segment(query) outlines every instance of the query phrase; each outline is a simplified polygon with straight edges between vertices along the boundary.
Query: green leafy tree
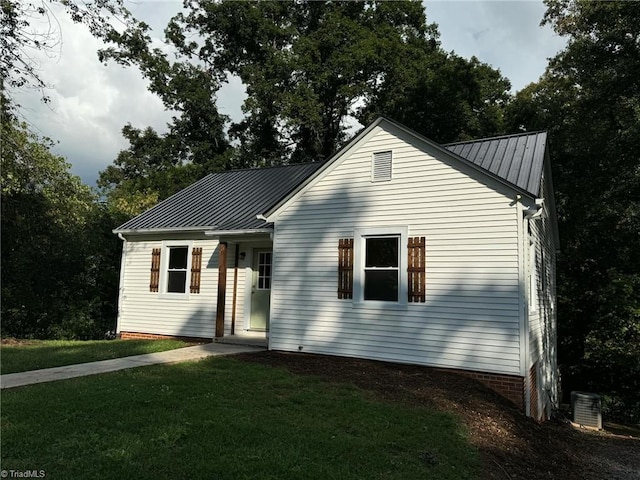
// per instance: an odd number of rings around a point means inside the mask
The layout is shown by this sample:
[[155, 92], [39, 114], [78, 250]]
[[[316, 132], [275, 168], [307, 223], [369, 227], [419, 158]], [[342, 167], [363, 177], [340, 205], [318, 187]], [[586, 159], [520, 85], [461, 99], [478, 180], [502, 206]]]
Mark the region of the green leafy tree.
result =
[[[137, 22], [123, 4], [122, 0], [94, 0], [90, 2], [71, 0], [42, 0], [38, 1], [22, 0], [0, 0], [0, 49], [3, 53], [0, 57], [0, 88], [7, 99], [11, 100], [13, 91], [26, 88], [35, 88], [41, 90], [43, 101], [49, 102], [44, 90], [48, 87], [45, 79], [40, 77], [38, 65], [33, 58], [33, 52], [44, 51], [52, 55], [61, 42], [61, 34], [52, 6], [56, 4], [61, 5], [74, 22], [84, 24], [94, 36], [104, 39], [116, 31], [114, 24], [122, 25], [126, 28], [134, 28]], [[38, 27], [43, 22], [47, 24], [46, 28]]]
[[411, 55], [417, 57], [408, 62], [405, 57], [397, 57], [392, 67], [385, 76], [385, 80], [375, 92], [371, 100], [359, 113], [361, 123], [367, 124], [380, 114], [385, 114], [409, 126], [418, 132], [440, 143], [484, 137], [504, 133], [505, 127], [503, 116], [504, 109], [511, 99], [509, 92], [510, 82], [496, 70], [473, 57], [469, 60], [441, 51], [432, 52], [416, 48]]
[[169, 131], [161, 136], [151, 128], [141, 130], [126, 124], [122, 131], [123, 135], [129, 142], [129, 148], [120, 152], [114, 163], [100, 174], [99, 185], [107, 196], [112, 207], [133, 216], [151, 206], [154, 202], [165, 198], [209, 173], [229, 169], [239, 165], [233, 162], [231, 155], [232, 150], [225, 132], [227, 117], [218, 113], [216, 103], [220, 82], [207, 65], [191, 63], [180, 55], [169, 55], [159, 48], [152, 47], [149, 25], [139, 22], [121, 32], [112, 31], [106, 40], [114, 45], [99, 52], [99, 58], [103, 61], [113, 60], [125, 66], [136, 65], [149, 81], [149, 90], [158, 95], [168, 110], [176, 112], [168, 126]]
[[[12, 99], [12, 94], [23, 88], [39, 88], [46, 103], [46, 79], [41, 78], [33, 57], [34, 50], [54, 54], [61, 35], [52, 5], [59, 3], [74, 22], [83, 23], [96, 37], [104, 39], [118, 28], [134, 28], [137, 23], [119, 0], [97, 0], [87, 3], [72, 0], [30, 1], [0, 0], [0, 102], [1, 191], [2, 331], [2, 336], [91, 338], [100, 337], [115, 325], [120, 243], [111, 233], [112, 227], [127, 218], [105, 207], [79, 178], [69, 173], [69, 163], [51, 152], [52, 141], [33, 134], [25, 124], [16, 120], [21, 116], [20, 107]], [[37, 27], [43, 19], [49, 21], [49, 28], [42, 31]]]
[[518, 93], [507, 114], [508, 122], [515, 127], [531, 129], [549, 128], [561, 226], [562, 252], [559, 261], [559, 296], [560, 360], [564, 367], [565, 390], [588, 389], [607, 394], [611, 413], [640, 419], [640, 404], [636, 396], [640, 386], [640, 228], [640, 87], [637, 74], [640, 70], [640, 2], [600, 2], [549, 0], [544, 22], [551, 24], [558, 34], [568, 37], [568, 46], [553, 59], [541, 80]]
[[[442, 141], [502, 132], [502, 104], [508, 100], [509, 83], [497, 71], [475, 59], [466, 60], [441, 50], [436, 25], [427, 23], [423, 6], [416, 2], [221, 2], [195, 1], [189, 3], [187, 12], [178, 14], [166, 28], [167, 42], [182, 58], [172, 68], [159, 49], [151, 49], [149, 38], [144, 28], [129, 30], [110, 39], [114, 45], [102, 52], [103, 60], [113, 59], [125, 65], [136, 64], [151, 81], [153, 90], [172, 108], [193, 97], [190, 78], [199, 76], [196, 86], [210, 81], [212, 87], [232, 75], [238, 76], [246, 86], [247, 98], [243, 105], [244, 119], [230, 126], [229, 135], [239, 144], [232, 161], [224, 166], [255, 166], [324, 159], [334, 153], [347, 139], [348, 120], [354, 118], [365, 124], [378, 114], [387, 114], [415, 127], [419, 131]], [[190, 124], [187, 131], [194, 135], [201, 131], [199, 124]], [[208, 108], [212, 103], [198, 102]]]
[[105, 233], [110, 233], [112, 222], [105, 221], [107, 216], [88, 187], [68, 171], [69, 165], [64, 159], [51, 153], [51, 141], [37, 137], [23, 124], [10, 117], [3, 117], [1, 143], [1, 223], [2, 239], [1, 248], [2, 278], [1, 293], [2, 335], [45, 338], [50, 336], [87, 338], [98, 336], [113, 328], [115, 317], [115, 303], [117, 288], [117, 261], [119, 253], [114, 244], [114, 238], [106, 238]]

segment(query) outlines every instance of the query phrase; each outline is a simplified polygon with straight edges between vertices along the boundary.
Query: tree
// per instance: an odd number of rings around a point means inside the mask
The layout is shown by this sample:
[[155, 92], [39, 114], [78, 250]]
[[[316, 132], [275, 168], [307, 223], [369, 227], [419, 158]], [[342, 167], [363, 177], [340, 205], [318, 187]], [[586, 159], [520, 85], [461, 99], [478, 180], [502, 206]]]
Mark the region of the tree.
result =
[[[60, 4], [75, 22], [85, 24], [94, 36], [104, 39], [115, 32], [114, 23], [118, 23], [127, 28], [133, 28], [137, 23], [123, 4], [122, 0], [95, 0], [91, 2], [84, 2], [73, 0], [43, 0], [39, 1], [0, 0], [0, 48], [2, 52], [0, 59], [0, 89], [5, 97], [3, 100], [12, 100], [11, 91], [24, 88], [35, 88], [41, 90], [43, 101], [48, 101], [45, 91], [47, 84], [40, 76], [37, 65], [32, 58], [35, 51], [52, 53], [61, 41], [61, 33], [58, 29], [56, 19], [51, 7], [56, 3]], [[43, 22], [47, 24], [47, 28], [38, 28], [33, 25]]]
[[[509, 82], [496, 71], [475, 59], [468, 61], [442, 51], [438, 42], [437, 25], [427, 23], [423, 6], [416, 2], [221, 2], [195, 1], [188, 4], [189, 11], [173, 18], [166, 29], [167, 43], [181, 55], [180, 69], [170, 68], [159, 49], [152, 50], [144, 29], [130, 30], [110, 39], [115, 45], [103, 51], [102, 58], [139, 66], [160, 96], [174, 102], [189, 99], [193, 92], [180, 86], [195, 74], [213, 83], [223, 81], [230, 75], [238, 75], [245, 85], [248, 96], [243, 106], [245, 118], [229, 127], [230, 136], [239, 143], [232, 165], [255, 166], [326, 159], [346, 141], [349, 118], [368, 123], [373, 115], [388, 114], [417, 127], [419, 131], [440, 140], [451, 140], [501, 132], [501, 105], [508, 97]], [[199, 133], [199, 125], [191, 124], [189, 131], [193, 134]], [[177, 86], [167, 93], [165, 86], [173, 83]]]
[[416, 131], [440, 143], [479, 138], [504, 133], [503, 110], [512, 98], [509, 93], [510, 82], [496, 70], [473, 57], [469, 60], [440, 51], [427, 54], [418, 50], [419, 60], [407, 62], [405, 58], [398, 58], [392, 69], [387, 73], [385, 82], [375, 93], [369, 104], [360, 110], [359, 117], [361, 123], [367, 124], [380, 114], [385, 114], [411, 127]]
[[[99, 338], [115, 325], [120, 243], [111, 233], [112, 227], [127, 219], [106, 208], [79, 178], [69, 173], [69, 163], [51, 152], [52, 141], [33, 134], [25, 124], [18, 121], [20, 107], [10, 97], [16, 89], [39, 88], [45, 101], [46, 80], [41, 78], [32, 58], [33, 50], [49, 52], [56, 47], [60, 34], [51, 7], [53, 3], [61, 4], [74, 21], [84, 23], [97, 38], [104, 38], [115, 31], [115, 24], [132, 29], [137, 23], [119, 0], [97, 0], [87, 3], [70, 0], [31, 2], [0, 0], [0, 45], [3, 54], [0, 59], [1, 153], [1, 199], [2, 323], [2, 334], [23, 337]], [[48, 20], [51, 28], [41, 33], [34, 25], [42, 19]]]
[[124, 66], [137, 65], [144, 77], [149, 80], [149, 90], [158, 95], [168, 110], [176, 112], [170, 124], [168, 133], [159, 136], [151, 127], [141, 130], [127, 124], [121, 131], [130, 144], [128, 149], [120, 152], [114, 163], [101, 173], [99, 183], [114, 208], [131, 216], [135, 215], [209, 173], [245, 165], [234, 163], [231, 157], [231, 148], [225, 132], [227, 117], [218, 113], [216, 102], [216, 94], [220, 87], [220, 81], [206, 65], [191, 63], [178, 55], [175, 61], [160, 48], [152, 48], [148, 25], [140, 22], [121, 32], [112, 31], [105, 39], [114, 45], [99, 52], [100, 61], [114, 60]]
[[2, 319], [2, 334], [23, 337], [71, 337], [89, 338], [101, 335], [114, 326], [117, 285], [117, 261], [119, 252], [104, 234], [114, 227], [106, 225], [104, 212], [87, 186], [83, 185], [79, 178], [68, 172], [69, 163], [50, 152], [51, 141], [36, 136], [14, 118], [2, 117], [1, 203]]
[[550, 131], [562, 242], [562, 253], [559, 262], [560, 361], [564, 366], [565, 392], [578, 388], [599, 391], [614, 399], [608, 406], [618, 405], [616, 415], [625, 410], [628, 417], [640, 418], [640, 403], [637, 398], [640, 374], [640, 172], [640, 87], [636, 75], [640, 68], [640, 2], [600, 2], [548, 0], [544, 22], [552, 25], [557, 33], [568, 37], [568, 46], [554, 58], [540, 81], [519, 92], [507, 115], [510, 125], [535, 130], [547, 127]]

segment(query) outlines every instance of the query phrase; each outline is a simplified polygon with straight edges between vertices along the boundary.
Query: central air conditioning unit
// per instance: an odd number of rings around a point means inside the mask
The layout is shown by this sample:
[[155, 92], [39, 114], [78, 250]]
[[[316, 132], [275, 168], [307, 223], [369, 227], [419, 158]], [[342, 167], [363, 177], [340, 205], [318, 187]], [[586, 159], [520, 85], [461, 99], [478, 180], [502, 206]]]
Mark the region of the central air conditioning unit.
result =
[[574, 392], [571, 393], [571, 405], [573, 416], [573, 423], [585, 427], [598, 429], [602, 429], [602, 413], [601, 397], [597, 394], [582, 392]]

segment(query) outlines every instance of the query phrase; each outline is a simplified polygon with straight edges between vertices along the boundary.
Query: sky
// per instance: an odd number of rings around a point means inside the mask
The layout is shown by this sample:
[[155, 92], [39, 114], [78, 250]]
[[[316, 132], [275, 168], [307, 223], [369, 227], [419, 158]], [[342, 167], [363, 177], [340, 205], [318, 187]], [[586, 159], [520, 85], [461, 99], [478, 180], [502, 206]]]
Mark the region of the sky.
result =
[[[34, 131], [57, 142], [52, 151], [66, 158], [71, 165], [71, 172], [93, 187], [100, 171], [113, 162], [119, 152], [129, 146], [121, 134], [122, 127], [128, 123], [139, 128], [150, 126], [163, 133], [172, 114], [165, 111], [160, 100], [147, 90], [147, 83], [135, 67], [126, 68], [111, 62], [105, 66], [98, 61], [97, 52], [104, 45], [92, 37], [84, 26], [74, 24], [64, 12], [52, 6], [61, 36], [60, 46], [46, 55], [34, 51], [33, 58], [38, 62], [40, 75], [50, 87], [45, 91], [52, 101], [44, 106], [38, 91], [25, 91], [14, 96], [22, 108], [22, 115]], [[549, 26], [539, 27], [546, 8], [541, 0], [483, 1], [425, 1], [427, 21], [438, 23], [442, 48], [467, 58], [474, 56], [498, 69], [511, 81], [513, 93], [538, 80], [544, 71], [549, 59], [564, 47], [565, 40], [557, 36]], [[181, 0], [124, 0], [125, 6], [139, 19], [153, 27], [152, 37], [160, 47], [166, 22], [183, 7]], [[241, 105], [246, 95], [242, 83], [235, 77], [218, 92], [218, 110], [236, 121], [242, 117]]]

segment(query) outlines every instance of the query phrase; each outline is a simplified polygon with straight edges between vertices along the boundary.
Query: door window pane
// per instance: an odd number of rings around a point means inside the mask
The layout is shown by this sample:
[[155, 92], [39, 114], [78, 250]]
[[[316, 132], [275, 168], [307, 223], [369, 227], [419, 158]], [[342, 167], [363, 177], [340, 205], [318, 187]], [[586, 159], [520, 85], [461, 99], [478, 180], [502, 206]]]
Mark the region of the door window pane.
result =
[[259, 252], [258, 263], [258, 283], [257, 288], [263, 290], [267, 290], [271, 288], [272, 260], [272, 252]]

